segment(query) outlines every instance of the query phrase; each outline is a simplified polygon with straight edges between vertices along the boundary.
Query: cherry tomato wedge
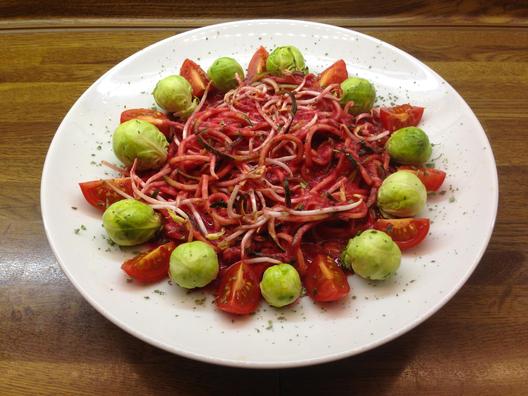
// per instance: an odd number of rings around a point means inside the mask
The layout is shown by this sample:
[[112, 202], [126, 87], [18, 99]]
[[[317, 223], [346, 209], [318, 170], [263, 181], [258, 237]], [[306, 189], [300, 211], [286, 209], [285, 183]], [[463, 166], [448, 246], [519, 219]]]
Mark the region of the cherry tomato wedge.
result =
[[303, 279], [307, 293], [314, 301], [321, 302], [327, 302], [336, 301], [343, 298], [349, 293], [350, 289], [346, 275], [343, 271], [334, 261], [331, 257], [323, 254], [319, 254], [314, 257], [312, 262], [308, 267], [307, 271]]
[[238, 262], [227, 268], [222, 275], [219, 286], [217, 290], [216, 305], [220, 310], [234, 314], [243, 315], [255, 312], [258, 306], [261, 297], [258, 279], [250, 264], [243, 262]]
[[430, 226], [430, 221], [426, 218], [408, 218], [404, 219], [380, 219], [374, 224], [374, 228], [387, 233], [400, 248], [402, 250], [408, 249], [417, 245], [423, 241], [427, 236]]
[[418, 167], [406, 166], [402, 166], [397, 168], [400, 170], [406, 170], [414, 173], [422, 182], [426, 188], [427, 192], [432, 192], [436, 191], [440, 188], [444, 181], [446, 176], [445, 172], [441, 170], [433, 168]]
[[337, 83], [339, 84], [348, 78], [348, 74], [345, 62], [343, 60], [339, 60], [333, 64], [323, 71], [319, 76], [319, 83], [321, 87], [324, 87], [333, 84]]
[[132, 119], [138, 119], [143, 120], [149, 122], [157, 127], [160, 131], [166, 135], [170, 132], [170, 125], [167, 121], [169, 120], [167, 116], [163, 113], [155, 110], [142, 108], [132, 109], [126, 110], [121, 113], [120, 122], [122, 123], [128, 121]]
[[109, 206], [115, 202], [116, 202], [125, 198], [109, 186], [111, 185], [130, 195], [133, 194], [130, 178], [126, 178], [121, 178], [102, 180], [97, 180], [79, 183], [82, 192], [87, 202], [97, 208], [104, 211]]
[[202, 96], [209, 82], [209, 80], [206, 74], [200, 66], [190, 59], [186, 59], [183, 63], [180, 70], [180, 75], [186, 79], [190, 84], [192, 88], [194, 96], [198, 97]]
[[247, 81], [253, 81], [255, 77], [262, 73], [266, 71], [266, 62], [269, 55], [266, 49], [261, 46], [254, 54], [251, 59], [248, 66], [247, 77]]
[[170, 256], [172, 252], [176, 247], [175, 242], [168, 242], [149, 251], [141, 253], [135, 257], [124, 262], [121, 268], [131, 277], [143, 283], [150, 283], [157, 282], [166, 278], [168, 275]]
[[423, 115], [424, 107], [412, 106], [409, 104], [405, 104], [387, 108], [382, 107], [380, 110], [380, 118], [384, 128], [390, 131], [394, 131], [398, 129], [410, 126], [417, 126]]

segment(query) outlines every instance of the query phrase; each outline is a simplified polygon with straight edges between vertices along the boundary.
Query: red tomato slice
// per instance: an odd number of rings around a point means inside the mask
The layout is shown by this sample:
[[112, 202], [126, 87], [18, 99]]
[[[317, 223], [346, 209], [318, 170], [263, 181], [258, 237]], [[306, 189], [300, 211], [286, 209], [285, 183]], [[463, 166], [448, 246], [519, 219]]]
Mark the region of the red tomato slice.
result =
[[170, 131], [170, 125], [165, 121], [169, 120], [166, 114], [156, 110], [141, 108], [136, 109], [132, 109], [126, 110], [121, 113], [120, 122], [122, 123], [128, 121], [132, 119], [138, 119], [143, 120], [149, 122], [154, 125], [163, 133], [167, 135]]
[[200, 66], [190, 59], [186, 59], [183, 63], [180, 70], [180, 75], [186, 79], [190, 84], [192, 88], [194, 96], [198, 97], [202, 96], [209, 82], [209, 80], [206, 74]]
[[339, 60], [333, 64], [325, 70], [319, 75], [319, 83], [321, 87], [324, 87], [333, 84], [337, 83], [339, 84], [348, 78], [348, 74], [344, 60]]
[[125, 198], [119, 194], [114, 189], [110, 188], [110, 184], [130, 195], [133, 195], [133, 192], [130, 178], [121, 178], [102, 180], [96, 180], [87, 182], [79, 183], [82, 192], [87, 202], [97, 208], [104, 211], [109, 206], [115, 202], [116, 202]]
[[168, 275], [170, 256], [176, 245], [173, 241], [159, 246], [147, 252], [141, 253], [135, 257], [124, 262], [121, 267], [129, 276], [143, 283], [150, 283], [157, 282], [166, 278]]
[[314, 301], [321, 302], [327, 302], [336, 301], [343, 298], [349, 293], [350, 289], [346, 275], [343, 271], [334, 261], [330, 256], [319, 254], [314, 257], [312, 262], [308, 267], [307, 271], [303, 279], [307, 293]]
[[374, 224], [374, 228], [387, 233], [400, 248], [402, 250], [408, 249], [417, 245], [425, 239], [428, 233], [430, 226], [430, 221], [426, 218], [408, 218], [404, 219], [380, 219]]
[[220, 310], [231, 313], [240, 315], [249, 314], [255, 312], [260, 301], [261, 296], [259, 286], [259, 282], [257, 276], [250, 265], [244, 262], [239, 262], [228, 267], [223, 274], [217, 291], [216, 304]]
[[398, 105], [398, 106], [380, 109], [380, 116], [383, 127], [391, 132], [401, 128], [411, 126], [417, 126], [423, 115], [424, 107], [412, 106], [409, 104]]
[[261, 46], [253, 55], [248, 66], [247, 77], [247, 81], [253, 81], [255, 77], [262, 73], [266, 71], [266, 62], [269, 55], [266, 49]]
[[400, 170], [406, 170], [414, 173], [422, 182], [426, 188], [428, 192], [432, 192], [436, 191], [440, 188], [444, 181], [446, 176], [445, 172], [441, 170], [433, 168], [418, 167], [408, 166], [402, 166], [397, 168]]

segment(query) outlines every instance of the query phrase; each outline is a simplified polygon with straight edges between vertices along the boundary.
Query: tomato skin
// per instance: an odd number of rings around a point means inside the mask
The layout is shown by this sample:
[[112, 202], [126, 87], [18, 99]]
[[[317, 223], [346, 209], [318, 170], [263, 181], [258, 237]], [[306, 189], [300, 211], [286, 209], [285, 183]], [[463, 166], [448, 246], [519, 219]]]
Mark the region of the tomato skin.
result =
[[334, 261], [331, 257], [323, 254], [317, 254], [308, 268], [303, 280], [307, 293], [315, 302], [330, 302], [339, 300], [345, 297], [349, 293], [350, 289], [346, 275], [343, 271]]
[[217, 296], [215, 300], [217, 307], [221, 310], [232, 314], [243, 315], [255, 312], [260, 302], [261, 296], [257, 274], [253, 270], [251, 265], [242, 261], [234, 264], [227, 268], [221, 276], [220, 283], [217, 292]]
[[170, 133], [170, 125], [167, 121], [169, 120], [166, 114], [156, 110], [141, 108], [136, 109], [132, 109], [126, 110], [121, 113], [120, 122], [121, 123], [128, 121], [132, 119], [138, 119], [143, 120], [149, 122], [157, 127], [160, 131], [166, 135]]
[[429, 219], [425, 218], [407, 218], [405, 219], [380, 219], [374, 224], [374, 228], [388, 234], [399, 247], [401, 250], [405, 250], [414, 247], [423, 241], [426, 237], [429, 231], [430, 225]]
[[141, 253], [135, 257], [124, 262], [121, 267], [129, 276], [143, 283], [152, 283], [160, 281], [166, 278], [168, 275], [170, 259], [170, 255], [177, 245], [173, 242], [168, 242], [149, 251]]
[[433, 192], [438, 190], [442, 185], [445, 179], [446, 175], [444, 171], [438, 169], [432, 168], [420, 167], [406, 166], [402, 166], [397, 168], [400, 170], [406, 170], [411, 172], [415, 174], [422, 182], [426, 188], [427, 192]]
[[180, 69], [180, 75], [186, 79], [190, 84], [192, 88], [194, 96], [198, 97], [202, 96], [209, 82], [209, 80], [206, 74], [202, 68], [198, 64], [193, 61], [189, 59], [185, 59]]
[[339, 60], [333, 64], [323, 71], [319, 76], [319, 84], [321, 87], [325, 87], [331, 84], [339, 84], [348, 78], [348, 74], [345, 62], [343, 60]]
[[380, 117], [383, 127], [391, 132], [409, 126], [417, 126], [423, 115], [424, 107], [412, 106], [409, 103], [388, 108], [384, 107], [380, 109]]
[[254, 54], [251, 59], [248, 66], [247, 75], [246, 79], [249, 81], [253, 81], [258, 75], [266, 71], [266, 64], [269, 54], [265, 48], [261, 46]]
[[108, 184], [111, 184], [128, 194], [133, 196], [133, 192], [130, 178], [126, 177], [127, 178], [121, 178], [101, 180], [96, 180], [79, 183], [82, 192], [87, 202], [94, 207], [103, 211], [112, 204], [125, 198], [113, 190]]

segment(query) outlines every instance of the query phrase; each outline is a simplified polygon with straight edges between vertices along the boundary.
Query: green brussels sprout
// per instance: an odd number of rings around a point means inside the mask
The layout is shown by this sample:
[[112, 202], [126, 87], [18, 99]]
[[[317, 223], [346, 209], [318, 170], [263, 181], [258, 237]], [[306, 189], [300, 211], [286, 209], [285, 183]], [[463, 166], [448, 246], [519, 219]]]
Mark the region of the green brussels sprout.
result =
[[276, 74], [284, 74], [284, 72], [292, 72], [299, 71], [305, 73], [309, 72], [307, 67], [306, 67], [304, 58], [301, 52], [295, 46], [283, 46], [275, 48], [268, 57], [266, 63], [266, 70], [271, 73]]
[[282, 307], [292, 303], [300, 296], [302, 287], [300, 276], [295, 268], [289, 264], [282, 263], [268, 268], [264, 273], [262, 280], [260, 283], [260, 288], [262, 295], [269, 305], [276, 307]]
[[375, 100], [376, 92], [374, 87], [368, 80], [357, 77], [350, 77], [343, 81], [340, 86], [342, 91], [341, 103], [343, 106], [348, 102], [353, 101], [354, 105], [348, 110], [352, 114], [357, 115], [371, 110]]
[[149, 206], [141, 202], [134, 199], [125, 199], [114, 203], [106, 209], [103, 215], [103, 225], [111, 240], [121, 246], [131, 246], [143, 243], [151, 239], [161, 227], [161, 220], [159, 215]]
[[215, 60], [208, 70], [207, 74], [217, 89], [225, 92], [237, 87], [238, 83], [236, 77], [237, 73], [240, 79], [244, 79], [244, 72], [240, 64], [235, 59], [228, 57], [222, 57]]
[[197, 100], [193, 98], [192, 91], [192, 87], [188, 81], [183, 77], [179, 75], [171, 75], [159, 81], [158, 82], [153, 92], [154, 99], [159, 106], [165, 110], [172, 113], [181, 118], [186, 118], [193, 112], [197, 105]]
[[386, 279], [395, 273], [400, 266], [401, 258], [401, 252], [399, 248], [389, 235], [381, 231], [373, 230], [368, 230], [349, 240], [341, 256], [342, 261], [347, 268], [352, 270], [357, 274], [364, 278], [374, 280], [382, 280]]
[[424, 207], [426, 202], [427, 196], [426, 188], [417, 176], [412, 172], [401, 170], [392, 174], [385, 179], [378, 190], [377, 199], [377, 204], [381, 211], [389, 215], [399, 217], [409, 217], [414, 216], [420, 212]]
[[386, 148], [391, 158], [396, 161], [402, 164], [421, 164], [427, 161], [431, 155], [432, 152], [432, 148], [427, 135], [422, 129], [415, 127], [405, 127], [394, 132], [386, 143]]
[[165, 136], [159, 130], [155, 125], [143, 120], [133, 119], [120, 124], [115, 131], [112, 138], [113, 150], [117, 158], [127, 166], [131, 166], [137, 157], [137, 169], [141, 170], [156, 169], [161, 167], [165, 162], [167, 158], [168, 148], [168, 143]]
[[205, 286], [217, 277], [219, 270], [219, 264], [217, 255], [213, 248], [207, 243], [200, 241], [194, 241], [181, 244], [171, 253], [169, 273], [172, 280], [181, 287], [188, 289]]

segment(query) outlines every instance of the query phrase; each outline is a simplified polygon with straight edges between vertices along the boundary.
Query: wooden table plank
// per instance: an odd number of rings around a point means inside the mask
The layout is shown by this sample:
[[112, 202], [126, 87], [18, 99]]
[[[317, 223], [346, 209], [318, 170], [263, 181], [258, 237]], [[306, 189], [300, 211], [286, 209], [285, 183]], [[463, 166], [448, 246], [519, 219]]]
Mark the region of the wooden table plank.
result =
[[62, 273], [46, 241], [40, 217], [39, 194], [40, 173], [47, 148], [61, 119], [80, 94], [107, 69], [144, 46], [183, 30], [114, 29], [79, 31], [0, 32], [0, 49], [4, 57], [0, 67], [0, 99], [3, 109], [0, 113], [0, 319], [0, 394], [28, 394], [38, 390], [43, 394], [77, 393], [184, 394], [210, 394], [226, 388], [231, 394], [345, 393], [407, 395], [499, 394], [523, 395], [528, 387], [528, 213], [526, 207], [528, 168], [526, 134], [528, 99], [528, 30], [523, 28], [382, 28], [360, 29], [410, 52], [439, 72], [466, 98], [485, 127], [497, 160], [501, 193], [497, 226], [487, 251], [470, 281], [442, 310], [416, 329], [389, 344], [356, 357], [321, 366], [288, 370], [252, 371], [217, 367], [185, 359], [156, 349], [130, 336], [106, 320], [85, 302]]
[[8, 22], [35, 26], [66, 25], [73, 27], [78, 26], [112, 26], [108, 23], [125, 26], [194, 27], [236, 19], [265, 18], [287, 18], [312, 19], [344, 26], [400, 26], [419, 25], [423, 26], [440, 25], [491, 25], [512, 26], [527, 25], [528, 7], [525, 2], [512, 0], [467, 0], [442, 2], [431, 0], [414, 1], [388, 0], [379, 5], [369, 0], [292, 0], [279, 2], [271, 0], [261, 0], [257, 2], [241, 0], [232, 0], [227, 3], [211, 0], [203, 0], [192, 2], [180, 0], [152, 0], [139, 5], [126, 0], [115, 0], [111, 2], [103, 0], [57, 2], [52, 0], [3, 0], [0, 4], [0, 15]]

